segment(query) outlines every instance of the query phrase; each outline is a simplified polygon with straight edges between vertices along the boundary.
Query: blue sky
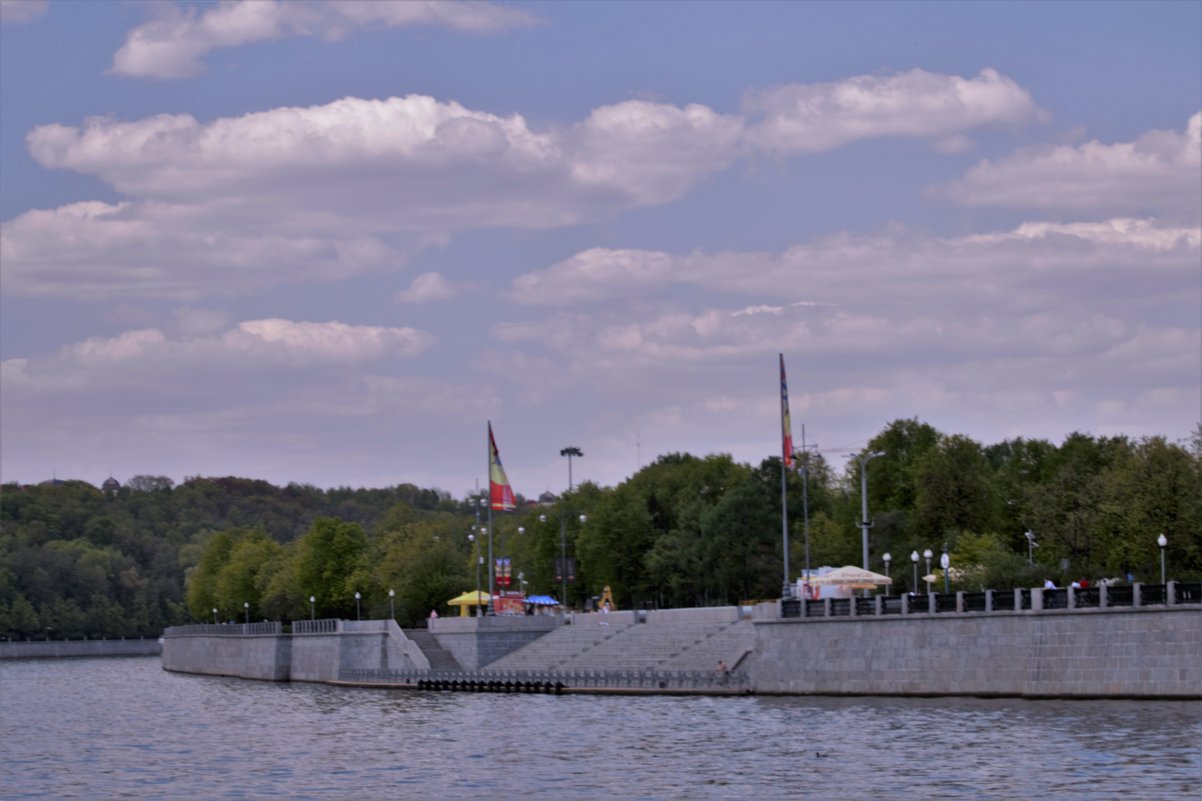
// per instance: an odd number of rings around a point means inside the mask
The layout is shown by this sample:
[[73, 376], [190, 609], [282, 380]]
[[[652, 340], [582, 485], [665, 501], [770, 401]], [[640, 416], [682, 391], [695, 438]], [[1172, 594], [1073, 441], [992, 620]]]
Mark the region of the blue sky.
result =
[[1059, 441], [1070, 432], [1187, 438], [1202, 412], [1202, 3], [384, 3], [0, 2], [0, 479], [25, 482], [57, 477], [239, 475], [328, 486], [384, 486], [406, 481], [462, 494], [486, 476], [485, 422], [491, 419], [514, 489], [529, 496], [566, 484], [565, 445], [584, 450], [574, 476], [612, 485], [664, 452], [727, 453], [752, 464], [779, 450], [776, 354], [787, 360], [793, 425], [838, 463], [894, 419], [911, 416], [988, 444], [1019, 435]]

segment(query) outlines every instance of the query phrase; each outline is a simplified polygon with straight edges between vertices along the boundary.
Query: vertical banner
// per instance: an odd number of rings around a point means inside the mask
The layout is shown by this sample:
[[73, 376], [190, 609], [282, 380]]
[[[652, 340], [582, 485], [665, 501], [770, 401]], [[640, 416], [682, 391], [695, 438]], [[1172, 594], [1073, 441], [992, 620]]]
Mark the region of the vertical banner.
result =
[[516, 507], [514, 494], [504, 471], [491, 427], [491, 421], [488, 425], [489, 457], [490, 509], [498, 511], [513, 511]]
[[783, 359], [783, 354], [780, 354], [780, 385], [782, 432], [782, 456], [785, 468], [793, 468], [793, 442], [791, 432], [791, 424], [789, 411], [786, 375]]

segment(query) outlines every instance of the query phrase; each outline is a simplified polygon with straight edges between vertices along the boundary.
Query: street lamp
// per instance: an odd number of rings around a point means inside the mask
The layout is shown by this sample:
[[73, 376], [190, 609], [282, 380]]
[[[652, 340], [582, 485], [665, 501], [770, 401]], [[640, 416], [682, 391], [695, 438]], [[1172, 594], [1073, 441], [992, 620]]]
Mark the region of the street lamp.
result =
[[356, 591], [354, 595], [355, 600], [356, 600], [357, 620], [361, 620], [361, 607], [360, 602], [361, 596], [360, 592]]
[[476, 617], [481, 617], [481, 611], [479, 601], [479, 596], [481, 592], [481, 578], [482, 558], [479, 553], [478, 539], [474, 533], [469, 533], [468, 537], [469, 543], [475, 545], [476, 577], [476, 598], [475, 613]]
[[885, 455], [883, 451], [875, 451], [862, 454], [848, 454], [848, 456], [859, 461], [861, 476], [861, 498], [862, 514], [860, 525], [862, 531], [863, 569], [869, 570], [869, 556], [868, 529], [874, 524], [868, 520], [867, 489], [867, 475], [866, 471], [867, 463], [875, 458]]
[[1025, 533], [1025, 536], [1028, 542], [1028, 559], [1029, 567], [1033, 569], [1033, 560], [1034, 534], [1029, 528]]
[[218, 624], [218, 620], [217, 616], [218, 612], [217, 608], [213, 608], [212, 611], [214, 619], [214, 624]]
[[1167, 538], [1163, 533], [1158, 536], [1157, 543], [1159, 545], [1161, 553], [1161, 584], [1166, 585], [1166, 574], [1165, 551], [1167, 544]]
[[924, 549], [923, 555], [926, 565], [926, 572], [924, 577], [924, 581], [926, 584], [927, 594], [930, 594], [930, 586], [929, 582], [925, 582], [925, 576], [930, 576], [930, 562], [933, 555], [932, 551], [929, 549]]
[[[886, 576], [889, 576], [890, 570], [890, 565], [892, 558], [891, 553], [887, 552], [883, 556], [883, 560], [885, 567]], [[886, 583], [886, 596], [890, 596], [890, 585]]]
[[246, 623], [249, 624], [249, 602], [244, 602], [245, 618]]
[[941, 567], [944, 573], [945, 581], [945, 593], [950, 593], [950, 573], [949, 569], [950, 565], [950, 559], [947, 550], [947, 544], [945, 543], [943, 547], [943, 551], [940, 560]]
[[311, 621], [315, 621], [315, 596], [310, 594], [309, 599], [311, 610]]
[[584, 455], [580, 448], [573, 446], [569, 446], [560, 450], [560, 455], [568, 457], [569, 471], [569, 492], [573, 490], [572, 471], [572, 466], [571, 461], [573, 457], [580, 458]]
[[917, 595], [917, 567], [919, 559], [919, 554], [915, 549], [910, 556], [913, 568], [912, 594]]
[[390, 617], [395, 621], [395, 590], [390, 588], [388, 592], [390, 600]]

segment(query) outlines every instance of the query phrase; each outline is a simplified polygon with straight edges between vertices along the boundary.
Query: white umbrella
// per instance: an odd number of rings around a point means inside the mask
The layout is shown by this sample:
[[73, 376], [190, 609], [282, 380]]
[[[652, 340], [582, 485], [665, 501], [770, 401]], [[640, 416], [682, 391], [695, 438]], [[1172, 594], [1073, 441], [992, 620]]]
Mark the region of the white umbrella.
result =
[[857, 567], [848, 565], [812, 579], [810, 583], [814, 585], [834, 585], [857, 589], [870, 589], [878, 586], [892, 584], [892, 578]]

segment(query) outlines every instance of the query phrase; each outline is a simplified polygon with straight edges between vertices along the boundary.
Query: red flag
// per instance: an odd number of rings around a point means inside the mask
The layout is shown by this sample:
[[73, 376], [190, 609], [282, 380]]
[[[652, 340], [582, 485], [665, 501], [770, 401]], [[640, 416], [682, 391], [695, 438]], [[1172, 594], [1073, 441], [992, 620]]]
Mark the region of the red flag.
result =
[[791, 426], [788, 402], [788, 394], [783, 354], [780, 354], [780, 378], [783, 462], [785, 467], [789, 468], [793, 467], [793, 444], [791, 432]]
[[504, 471], [491, 427], [490, 421], [488, 425], [490, 501], [491, 509], [499, 511], [513, 511], [516, 507], [515, 497]]

